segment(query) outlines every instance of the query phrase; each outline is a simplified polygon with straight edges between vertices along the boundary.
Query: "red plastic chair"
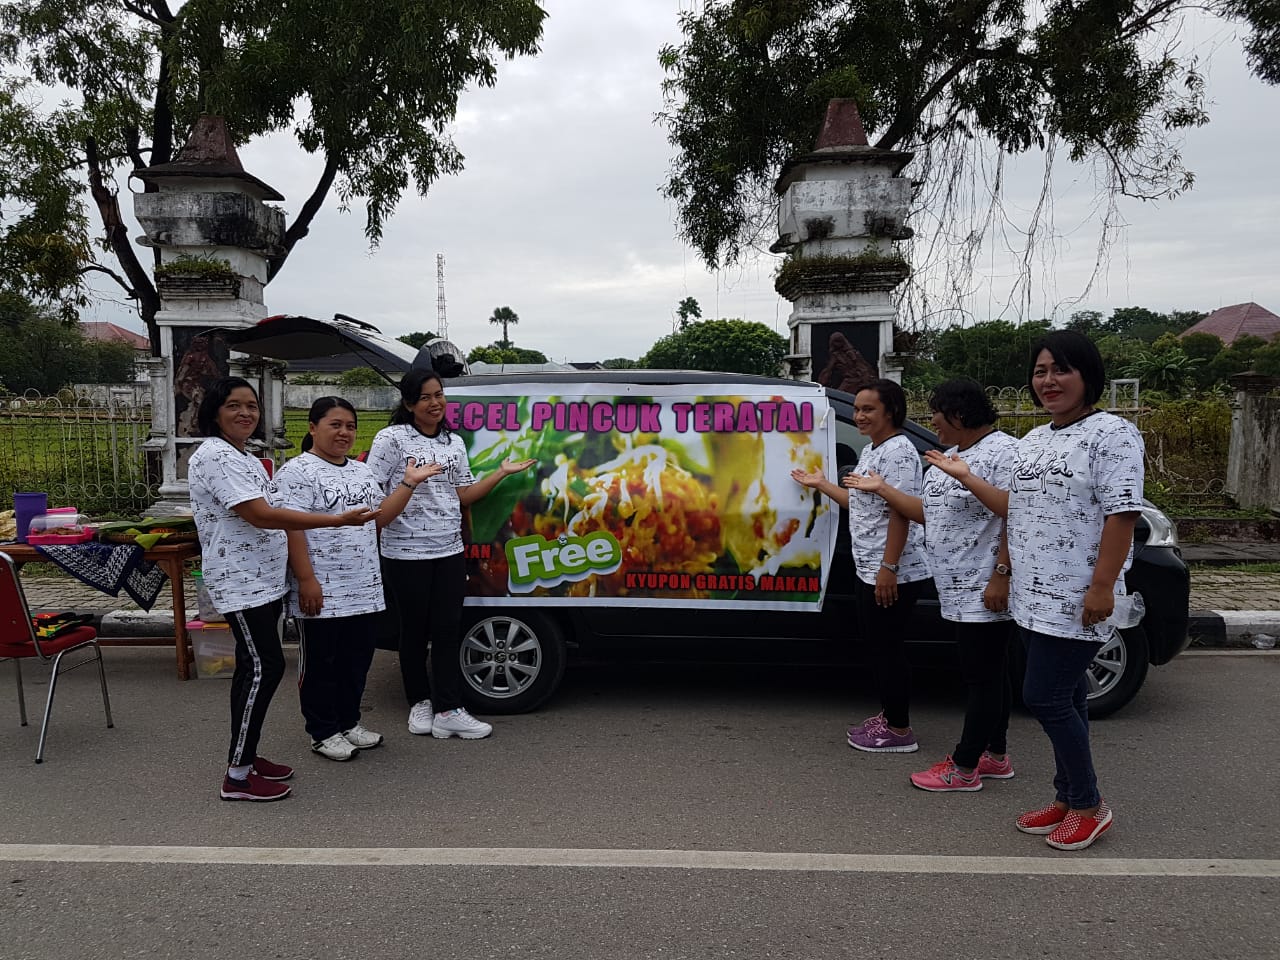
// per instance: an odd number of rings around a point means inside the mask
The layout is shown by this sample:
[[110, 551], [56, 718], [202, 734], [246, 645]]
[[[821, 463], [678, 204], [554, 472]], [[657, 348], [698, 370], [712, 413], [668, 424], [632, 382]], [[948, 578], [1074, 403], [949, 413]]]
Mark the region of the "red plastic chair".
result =
[[[42, 763], [48, 727], [58, 678], [61, 674], [91, 662], [97, 662], [108, 729], [113, 727], [108, 691], [96, 629], [86, 626], [78, 627], [57, 637], [41, 640], [35, 632], [30, 613], [13, 560], [6, 554], [0, 551], [0, 660], [14, 660], [21, 724], [27, 726], [27, 719], [20, 662], [29, 657], [52, 663], [48, 694], [35, 762]], [[90, 655], [63, 664], [64, 655], [82, 649]]]

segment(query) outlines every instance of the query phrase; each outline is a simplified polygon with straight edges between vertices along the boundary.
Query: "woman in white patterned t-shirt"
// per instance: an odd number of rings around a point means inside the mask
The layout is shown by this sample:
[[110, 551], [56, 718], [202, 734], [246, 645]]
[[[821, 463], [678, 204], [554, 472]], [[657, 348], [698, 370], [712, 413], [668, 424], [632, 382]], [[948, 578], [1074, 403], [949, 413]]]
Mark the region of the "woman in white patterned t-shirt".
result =
[[[924, 472], [921, 496], [914, 497], [894, 488], [876, 473], [853, 476], [854, 489], [880, 494], [893, 508], [924, 528], [926, 553], [944, 619], [953, 625], [967, 697], [962, 734], [951, 755], [927, 770], [910, 775], [912, 784], [930, 792], [980, 791], [984, 778], [1007, 779], [1015, 775], [1005, 749], [1012, 695], [1006, 662], [1011, 630], [1008, 603], [1010, 569], [1004, 519], [991, 511], [956, 479], [935, 468]], [[941, 444], [964, 457], [972, 473], [999, 487], [1005, 488], [1017, 441], [995, 428], [998, 415], [981, 385], [969, 379], [954, 379], [940, 384], [931, 394], [932, 425]]]
[[289, 796], [290, 789], [283, 781], [293, 776], [292, 768], [256, 755], [265, 714], [285, 670], [280, 631], [286, 583], [287, 545], [285, 531], [320, 527], [359, 526], [375, 519], [378, 512], [362, 505], [338, 514], [319, 514], [281, 508], [278, 489], [256, 457], [245, 446], [258, 429], [260, 410], [257, 392], [241, 378], [222, 378], [207, 387], [196, 417], [205, 439], [188, 462], [188, 478], [193, 512], [202, 548], [203, 579], [217, 610], [225, 617], [236, 640], [235, 666], [230, 689], [232, 725], [228, 767], [219, 795], [226, 800], [273, 801]]
[[[296, 620], [300, 635], [299, 702], [313, 751], [335, 761], [351, 760], [359, 750], [377, 747], [384, 737], [361, 724], [360, 704], [374, 651], [378, 612], [385, 609], [376, 530], [372, 525], [288, 532], [290, 583], [287, 610]], [[366, 464], [347, 457], [355, 438], [358, 424], [354, 407], [342, 397], [326, 396], [313, 402], [308, 415], [308, 435], [302, 440], [302, 454], [286, 463], [276, 477], [285, 507], [332, 515], [360, 505], [381, 509], [375, 526], [380, 529], [400, 514], [418, 485], [441, 471], [440, 464], [407, 460], [400, 483], [386, 496]]]
[[[810, 473], [796, 469], [791, 475], [796, 482], [822, 492], [847, 509], [855, 568], [854, 598], [861, 640], [868, 648], [882, 706], [881, 712], [846, 731], [849, 745], [864, 752], [909, 753], [918, 750], [918, 742], [910, 726], [910, 669], [904, 645], [912, 609], [928, 586], [929, 574], [920, 530], [878, 496], [850, 489], [852, 476], [844, 478], [845, 487], [834, 484], [819, 470]], [[906, 419], [906, 398], [900, 386], [891, 380], [878, 380], [855, 395], [854, 424], [871, 441], [862, 451], [858, 465], [859, 472], [874, 471], [907, 495], [919, 496], [922, 470], [919, 455], [913, 443], [901, 432]]]
[[[389, 598], [393, 598], [400, 622], [399, 661], [409, 709], [408, 729], [411, 733], [442, 738], [480, 739], [489, 735], [493, 727], [472, 717], [462, 704], [461, 619], [466, 585], [462, 509], [489, 493], [502, 479], [532, 467], [535, 460], [506, 461], [484, 478], [473, 477], [464, 441], [445, 423], [446, 401], [442, 378], [432, 370], [414, 369], [400, 383], [401, 403], [392, 414], [391, 425], [377, 433], [367, 463], [384, 492], [391, 493], [408, 458], [441, 465], [441, 471], [417, 488], [402, 513], [384, 528], [381, 539], [384, 578]], [[431, 670], [427, 671], [428, 646]]]
[[1105, 386], [1105, 371], [1098, 349], [1088, 337], [1073, 331], [1056, 331], [1041, 338], [1032, 348], [1027, 380], [1036, 402], [1050, 414], [1051, 423], [1033, 429], [1019, 442], [1007, 494], [970, 474], [964, 461], [936, 455], [929, 460], [957, 477], [996, 513], [1006, 512], [1012, 568], [1010, 607], [1028, 654], [1023, 696], [1052, 743], [1056, 762], [1055, 801], [1018, 817], [1015, 825], [1021, 832], [1044, 836], [1056, 850], [1086, 849], [1113, 824], [1113, 814], [1099, 793], [1089, 738], [1087, 673], [1100, 645], [1112, 636], [1115, 628], [1109, 621], [1132, 557], [1133, 532], [1141, 508], [1144, 467], [1142, 438], [1131, 422], [1094, 408]]

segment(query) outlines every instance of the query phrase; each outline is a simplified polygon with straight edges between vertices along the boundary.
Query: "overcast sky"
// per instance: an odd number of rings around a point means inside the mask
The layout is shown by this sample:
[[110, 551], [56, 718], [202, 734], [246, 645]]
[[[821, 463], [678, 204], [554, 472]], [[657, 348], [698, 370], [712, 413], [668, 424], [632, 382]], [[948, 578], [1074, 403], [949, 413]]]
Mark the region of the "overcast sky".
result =
[[[663, 129], [652, 120], [661, 107], [658, 48], [679, 38], [676, 16], [689, 0], [549, 0], [541, 54], [501, 65], [497, 88], [467, 92], [454, 131], [466, 161], [464, 173], [436, 184], [427, 198], [404, 198], [379, 248], [371, 252], [363, 236], [363, 209], [341, 214], [334, 196], [266, 293], [269, 311], [327, 317], [338, 311], [372, 322], [391, 335], [437, 328], [436, 253], [445, 254], [449, 336], [465, 350], [501, 335], [487, 320], [496, 306], [509, 305], [521, 318], [511, 340], [559, 361], [641, 356], [658, 337], [671, 332], [675, 305], [687, 295], [699, 299], [705, 317], [743, 317], [785, 332], [790, 306], [772, 291], [773, 257], [713, 274], [676, 237], [673, 207], [658, 193], [672, 155]], [[1279, 134], [1280, 92], [1248, 76], [1234, 33], [1205, 21], [1188, 38], [1207, 56], [1212, 123], [1187, 135], [1183, 159], [1197, 177], [1194, 190], [1171, 202], [1120, 204], [1125, 226], [1102, 276], [1082, 303], [1070, 303], [1084, 291], [1096, 257], [1092, 174], [1059, 163], [1055, 180], [1055, 225], [1062, 234], [1052, 262], [1036, 268], [1029, 311], [1036, 316], [1129, 305], [1206, 310], [1252, 299], [1280, 313], [1280, 266], [1275, 229], [1280, 220]], [[245, 168], [283, 192], [288, 214], [298, 211], [320, 168], [285, 135], [239, 148]], [[992, 252], [962, 308], [977, 320], [1001, 313], [1013, 272], [1007, 255]], [[1016, 164], [1010, 212], [1034, 204], [1039, 160]], [[137, 329], [141, 324], [105, 303], [93, 313]]]

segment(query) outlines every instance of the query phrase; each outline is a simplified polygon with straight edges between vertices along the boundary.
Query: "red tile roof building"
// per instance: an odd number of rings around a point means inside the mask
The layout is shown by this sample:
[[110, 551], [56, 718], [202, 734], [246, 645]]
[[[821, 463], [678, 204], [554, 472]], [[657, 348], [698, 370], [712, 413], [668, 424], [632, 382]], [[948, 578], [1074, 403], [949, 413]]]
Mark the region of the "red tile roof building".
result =
[[88, 339], [99, 341], [119, 341], [127, 343], [136, 350], [150, 352], [150, 340], [144, 336], [109, 322], [90, 321], [79, 324], [82, 334]]
[[1219, 308], [1179, 335], [1184, 337], [1192, 333], [1207, 333], [1218, 337], [1226, 346], [1242, 336], [1251, 335], [1270, 341], [1280, 335], [1280, 316], [1253, 302], [1249, 302]]

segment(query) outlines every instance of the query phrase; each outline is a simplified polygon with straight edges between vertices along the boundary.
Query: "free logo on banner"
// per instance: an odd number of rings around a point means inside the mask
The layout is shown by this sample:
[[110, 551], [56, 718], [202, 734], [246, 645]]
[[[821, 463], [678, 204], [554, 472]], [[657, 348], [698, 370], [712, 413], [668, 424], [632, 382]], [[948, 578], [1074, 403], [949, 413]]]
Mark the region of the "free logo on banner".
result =
[[552, 587], [562, 583], [581, 581], [593, 573], [608, 574], [615, 572], [621, 564], [622, 550], [616, 538], [604, 531], [596, 531], [581, 537], [562, 535], [553, 541], [536, 535], [510, 539], [504, 546], [509, 570], [510, 593], [529, 593], [536, 587]]

